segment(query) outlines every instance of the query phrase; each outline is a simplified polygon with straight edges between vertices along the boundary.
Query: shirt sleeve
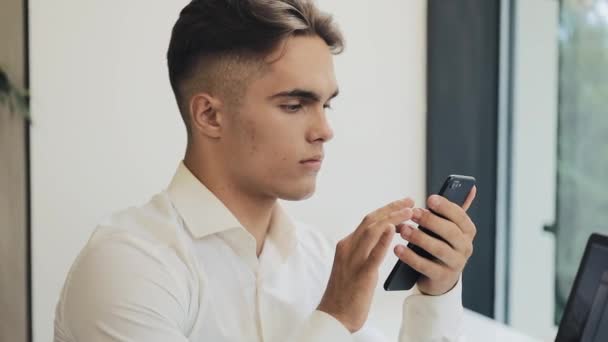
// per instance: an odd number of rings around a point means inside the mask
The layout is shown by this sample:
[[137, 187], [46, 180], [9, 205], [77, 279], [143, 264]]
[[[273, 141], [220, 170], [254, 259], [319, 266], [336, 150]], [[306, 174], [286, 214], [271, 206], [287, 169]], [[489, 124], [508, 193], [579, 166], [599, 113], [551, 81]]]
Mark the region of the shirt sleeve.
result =
[[[422, 294], [416, 285], [403, 302], [401, 326], [399, 332], [398, 342], [464, 342], [465, 338], [463, 334], [463, 320], [464, 310], [462, 304], [462, 279], [460, 279], [454, 288], [441, 296], [431, 296]], [[299, 342], [335, 341], [372, 342], [387, 342], [387, 337], [370, 324], [365, 324], [362, 329], [352, 334], [338, 321], [330, 315], [320, 312], [327, 317], [321, 318], [315, 316], [320, 314], [313, 314], [304, 326], [309, 330], [298, 335], [300, 339], [292, 340]], [[336, 244], [325, 238], [324, 254], [329, 266], [333, 265], [333, 248]], [[325, 333], [337, 333], [334, 338], [322, 339]], [[336, 332], [340, 326], [344, 334], [340, 335]]]
[[414, 288], [412, 294], [405, 299], [403, 305], [403, 317], [399, 337], [399, 342], [461, 342], [465, 341], [463, 334], [463, 318], [464, 312], [462, 304], [462, 280], [461, 278], [454, 288], [445, 294], [440, 296], [430, 296], [422, 294], [417, 287]]
[[[430, 296], [422, 294], [416, 286], [410, 295], [405, 298], [403, 305], [403, 314], [399, 337], [399, 342], [465, 342], [462, 332], [463, 318], [464, 312], [461, 301], [462, 286], [460, 280], [453, 289], [441, 296]], [[355, 342], [387, 342], [386, 337], [374, 327], [367, 324], [355, 334], [351, 334], [340, 322], [330, 315], [317, 310], [309, 318], [291, 338], [289, 342], [315, 342], [320, 341]]]
[[288, 340], [290, 342], [320, 342], [324, 341], [347, 342], [354, 342], [353, 336], [347, 328], [339, 321], [332, 316], [316, 309], [308, 318], [291, 336]]
[[[429, 296], [423, 294], [415, 287], [410, 295], [405, 298], [403, 305], [403, 317], [399, 335], [399, 342], [464, 342], [466, 338], [462, 335], [463, 313], [461, 298], [462, 289], [461, 280], [453, 289], [441, 296]], [[320, 341], [355, 342], [387, 342], [386, 337], [375, 328], [367, 324], [355, 334], [351, 334], [340, 322], [330, 315], [317, 310], [309, 318], [297, 332], [291, 337], [290, 342], [315, 342]]]
[[[108, 341], [187, 342], [184, 332], [189, 329], [187, 315], [187, 286], [180, 284], [180, 278], [172, 268], [171, 260], [160, 254], [159, 248], [155, 249], [141, 241], [125, 239], [107, 239], [85, 249], [79, 257], [71, 270], [63, 290], [62, 298], [57, 309], [55, 341]], [[62, 324], [57, 324], [58, 319]]]
[[[452, 290], [441, 296], [430, 296], [422, 294], [415, 286], [409, 296], [404, 299], [402, 320], [398, 342], [464, 342], [466, 338], [462, 335], [463, 311], [461, 300], [461, 281]], [[388, 342], [387, 338], [373, 326], [367, 324], [353, 335], [353, 342]]]

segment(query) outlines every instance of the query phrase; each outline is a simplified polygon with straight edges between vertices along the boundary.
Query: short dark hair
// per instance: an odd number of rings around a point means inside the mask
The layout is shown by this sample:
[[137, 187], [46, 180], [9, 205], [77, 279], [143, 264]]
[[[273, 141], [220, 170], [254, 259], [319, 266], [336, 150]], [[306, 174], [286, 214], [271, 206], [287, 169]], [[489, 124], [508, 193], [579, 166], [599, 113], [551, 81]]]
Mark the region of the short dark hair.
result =
[[[224, 72], [234, 70], [234, 66], [224, 67], [224, 71], [215, 73], [213, 69], [221, 68], [222, 64], [234, 62], [239, 63], [253, 62], [257, 63], [274, 50], [282, 40], [293, 35], [316, 35], [323, 39], [334, 55], [342, 52], [344, 45], [342, 34], [329, 15], [317, 9], [312, 0], [193, 0], [180, 11], [179, 17], [173, 28], [167, 55], [170, 82], [183, 118], [189, 131], [187, 104], [190, 96], [185, 89], [185, 83], [194, 78], [202, 77], [195, 87], [208, 87], [214, 89], [213, 83], [227, 83], [233, 87], [237, 85], [218, 78], [231, 77]], [[245, 78], [240, 78], [240, 83], [244, 83]]]

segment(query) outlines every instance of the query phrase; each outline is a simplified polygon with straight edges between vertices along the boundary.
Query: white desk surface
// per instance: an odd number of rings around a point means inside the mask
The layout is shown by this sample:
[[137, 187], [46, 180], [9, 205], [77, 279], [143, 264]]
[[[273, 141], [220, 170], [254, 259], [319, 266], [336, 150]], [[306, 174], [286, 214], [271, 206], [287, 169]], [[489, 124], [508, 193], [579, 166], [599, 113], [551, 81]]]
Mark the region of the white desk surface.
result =
[[467, 342], [479, 342], [484, 341], [503, 342], [543, 342], [541, 340], [530, 337], [518, 332], [507, 326], [470, 310], [465, 310], [465, 330], [467, 333]]

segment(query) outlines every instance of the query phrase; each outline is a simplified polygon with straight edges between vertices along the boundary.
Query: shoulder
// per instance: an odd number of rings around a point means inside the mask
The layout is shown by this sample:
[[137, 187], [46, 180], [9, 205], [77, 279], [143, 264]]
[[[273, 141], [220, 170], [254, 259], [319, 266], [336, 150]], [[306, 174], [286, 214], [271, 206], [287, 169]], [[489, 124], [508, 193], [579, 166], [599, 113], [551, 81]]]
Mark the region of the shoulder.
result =
[[179, 250], [181, 247], [179, 226], [168, 202], [162, 193], [155, 196], [143, 206], [129, 208], [116, 213], [102, 222], [97, 228], [74, 262], [68, 273], [57, 309], [56, 323], [68, 324], [70, 330], [84, 329], [91, 326], [91, 322], [110, 320], [121, 314], [130, 315], [129, 311], [137, 310], [155, 312], [182, 322], [190, 300], [192, 284], [196, 279], [190, 271], [188, 261]]
[[97, 226], [91, 237], [80, 253], [73, 265], [70, 273], [89, 272], [90, 268], [112, 274], [123, 272], [152, 272], [147, 267], [151, 268], [156, 272], [178, 273], [185, 270], [182, 264], [191, 261], [184, 258], [188, 249], [187, 238], [179, 218], [165, 193], [158, 193], [148, 202], [141, 206], [128, 208], [113, 214]]
[[95, 230], [88, 244], [92, 246], [108, 238], [130, 238], [144, 240], [153, 243], [164, 244], [174, 239], [181, 227], [181, 223], [177, 214], [165, 191], [154, 196], [146, 203], [140, 206], [133, 206], [114, 213], [102, 221]]

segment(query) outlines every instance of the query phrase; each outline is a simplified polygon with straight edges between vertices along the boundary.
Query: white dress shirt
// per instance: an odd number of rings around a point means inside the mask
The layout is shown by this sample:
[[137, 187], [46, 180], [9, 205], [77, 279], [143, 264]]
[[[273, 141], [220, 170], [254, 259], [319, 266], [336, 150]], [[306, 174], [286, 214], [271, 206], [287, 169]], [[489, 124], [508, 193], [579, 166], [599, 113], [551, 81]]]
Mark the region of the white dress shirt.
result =
[[[142, 207], [130, 208], [116, 214], [98, 227], [75, 261], [67, 277], [56, 311], [54, 341], [59, 342], [87, 341], [198, 342], [250, 341], [281, 342], [347, 341], [359, 342], [386, 341], [382, 334], [368, 325], [353, 335], [337, 320], [316, 308], [324, 292], [333, 263], [334, 247], [318, 232], [302, 224], [293, 222], [278, 205], [273, 213], [269, 230], [261, 255], [256, 257], [256, 241], [225, 206], [181, 162], [167, 190], [156, 195]], [[460, 283], [444, 296], [426, 296], [415, 291], [404, 299], [399, 341], [460, 341], [462, 316], [461, 287]]]

